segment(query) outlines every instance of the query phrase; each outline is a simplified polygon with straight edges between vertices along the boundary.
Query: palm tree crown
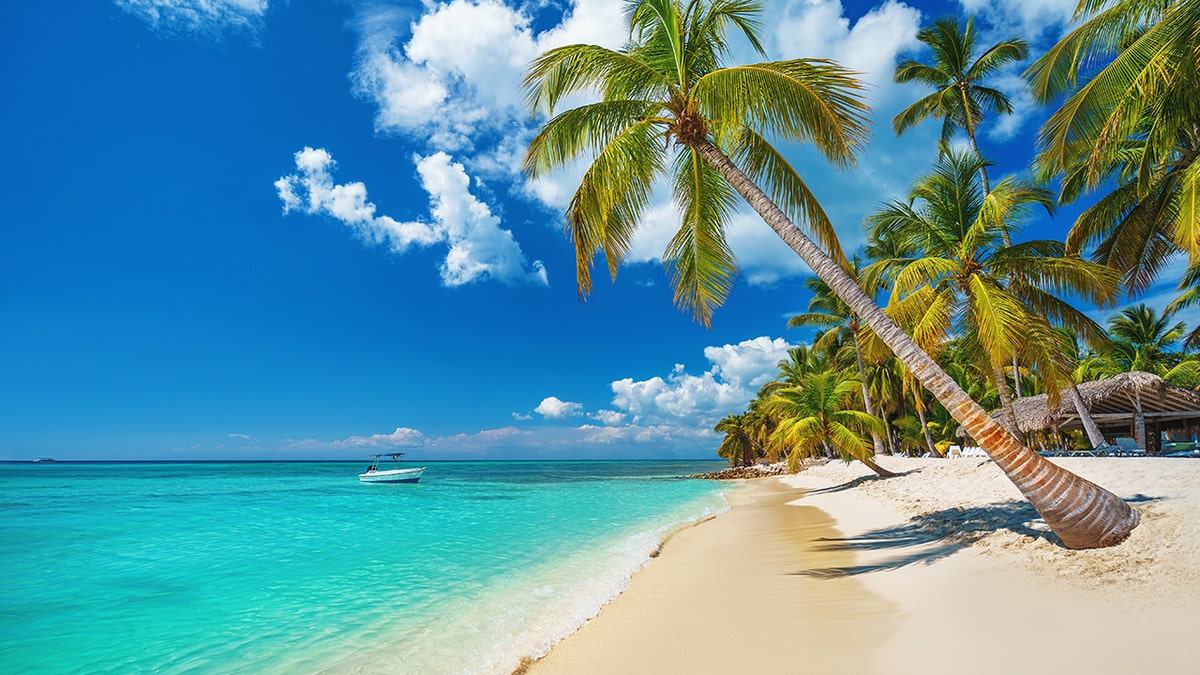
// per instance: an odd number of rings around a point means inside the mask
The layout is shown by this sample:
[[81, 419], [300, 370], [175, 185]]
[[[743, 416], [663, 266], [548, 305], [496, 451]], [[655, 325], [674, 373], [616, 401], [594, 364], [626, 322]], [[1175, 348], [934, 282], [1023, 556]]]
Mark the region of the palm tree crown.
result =
[[566, 96], [587, 91], [602, 99], [558, 114], [547, 122], [529, 145], [524, 167], [532, 179], [570, 163], [589, 152], [594, 158], [567, 209], [567, 224], [575, 243], [579, 293], [590, 293], [592, 258], [603, 249], [611, 275], [615, 277], [658, 178], [668, 175], [682, 223], [665, 252], [677, 303], [708, 325], [714, 309], [726, 299], [736, 272], [735, 260], [725, 238], [725, 226], [737, 203], [737, 193], [703, 157], [697, 145], [712, 143], [737, 162], [748, 177], [763, 186], [777, 204], [795, 220], [802, 222], [835, 258], [843, 259], [833, 227], [802, 178], [765, 137], [812, 143], [835, 165], [850, 165], [867, 138], [865, 106], [860, 96], [861, 86], [850, 72], [828, 61], [802, 59], [723, 67], [731, 28], [741, 32], [761, 54], [757, 34], [760, 3], [750, 0], [693, 1], [646, 0], [631, 5], [629, 16], [632, 40], [624, 50], [614, 51], [591, 45], [573, 45], [547, 51], [533, 62], [523, 83], [530, 108], [552, 114]]
[[974, 141], [975, 133], [986, 112], [1006, 114], [1013, 112], [1011, 103], [1001, 91], [980, 84], [984, 79], [1004, 66], [1025, 59], [1028, 53], [1028, 46], [1024, 41], [1014, 38], [993, 45], [973, 60], [976, 37], [973, 18], [968, 18], [964, 26], [956, 18], [949, 17], [939, 19], [918, 33], [918, 39], [930, 47], [936, 64], [929, 65], [910, 59], [903, 61], [896, 67], [894, 78], [899, 83], [916, 82], [932, 87], [935, 91], [919, 99], [895, 117], [891, 123], [898, 136], [930, 116], [943, 119], [942, 141], [947, 143], [960, 128]]

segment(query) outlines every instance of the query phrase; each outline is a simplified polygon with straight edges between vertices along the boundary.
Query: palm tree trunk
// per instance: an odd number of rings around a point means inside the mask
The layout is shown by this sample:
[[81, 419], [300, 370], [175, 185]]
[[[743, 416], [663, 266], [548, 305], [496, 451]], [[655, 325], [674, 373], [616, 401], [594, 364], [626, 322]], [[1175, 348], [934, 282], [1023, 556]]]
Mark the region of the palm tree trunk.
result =
[[888, 478], [898, 475], [880, 466], [870, 457], [862, 458], [859, 460], [873, 470], [880, 478]]
[[1089, 411], [1076, 384], [1072, 381], [1069, 386], [1069, 390], [1072, 400], [1081, 420], [1090, 442], [1093, 448], [1098, 448], [1105, 443], [1104, 438]]
[[1124, 540], [1139, 522], [1138, 512], [1112, 493], [1052, 463], [1028, 449], [1015, 437], [998, 424], [946, 373], [897, 326], [838, 264], [827, 255], [789, 219], [787, 215], [723, 153], [708, 141], [700, 141], [694, 147], [747, 201], [772, 229], [884, 342], [963, 427], [970, 436], [978, 441], [995, 463], [1009, 478], [1042, 516], [1047, 524], [1069, 548], [1096, 548], [1114, 545]]
[[1014, 354], [1012, 362], [1014, 377], [1014, 392], [1017, 399], [1022, 398], [1022, 388], [1019, 362], [1017, 356]]
[[[939, 457], [942, 455], [938, 451], [933, 441], [930, 433], [928, 429], [928, 424], [923, 403], [917, 400], [917, 408], [918, 416], [921, 426], [923, 435], [931, 457]], [[915, 391], [913, 395], [920, 396], [919, 391]]]
[[[860, 376], [861, 390], [865, 411], [868, 415], [875, 416], [875, 414], [866, 382], [866, 374], [856, 327], [852, 327], [851, 332], [853, 337], [858, 371]], [[882, 455], [884, 451], [883, 441], [877, 432], [871, 432], [875, 455]]]
[[[966, 130], [970, 145], [974, 153], [981, 160], [981, 165], [979, 170], [985, 198], [990, 194], [990, 183], [987, 172], [986, 167], [982, 165], [983, 161], [982, 155], [976, 141], [974, 130], [970, 125], [967, 125]], [[1005, 247], [1011, 247], [1012, 243], [1006, 226], [1001, 222], [1000, 227], [1003, 242]]]
[[994, 382], [997, 387], [999, 396], [1001, 403], [1002, 414], [1005, 428], [1013, 435], [1019, 439], [1021, 437], [1018, 422], [1015, 413], [1011, 392], [1008, 387], [1005, 374], [1000, 366], [993, 366], [993, 376]]
[[891, 430], [892, 428], [891, 423], [886, 408], [881, 408], [880, 413], [880, 418], [884, 421], [885, 437], [889, 453], [893, 455], [897, 454], [894, 438]]

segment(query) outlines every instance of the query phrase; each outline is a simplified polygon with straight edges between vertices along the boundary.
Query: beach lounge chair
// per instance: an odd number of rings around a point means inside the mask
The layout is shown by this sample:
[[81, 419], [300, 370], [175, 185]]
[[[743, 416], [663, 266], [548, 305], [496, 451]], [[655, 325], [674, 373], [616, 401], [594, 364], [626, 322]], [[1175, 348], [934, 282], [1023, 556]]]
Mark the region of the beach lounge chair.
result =
[[1118, 449], [1114, 454], [1121, 456], [1144, 456], [1147, 449], [1138, 447], [1136, 440], [1132, 438], [1116, 438], [1115, 442]]

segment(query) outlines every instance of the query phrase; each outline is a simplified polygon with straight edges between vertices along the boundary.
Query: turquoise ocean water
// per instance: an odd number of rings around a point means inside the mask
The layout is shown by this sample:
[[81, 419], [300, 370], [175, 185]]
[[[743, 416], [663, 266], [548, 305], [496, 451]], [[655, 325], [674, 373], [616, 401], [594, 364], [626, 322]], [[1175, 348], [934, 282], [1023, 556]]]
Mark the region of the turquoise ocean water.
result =
[[331, 672], [460, 673], [511, 672], [522, 656], [540, 654], [615, 597], [669, 531], [725, 508], [726, 483], [670, 478], [722, 466], [713, 462], [435, 462], [417, 485], [370, 485], [357, 482], [363, 463], [0, 464], [0, 673], [136, 672], [257, 673]]

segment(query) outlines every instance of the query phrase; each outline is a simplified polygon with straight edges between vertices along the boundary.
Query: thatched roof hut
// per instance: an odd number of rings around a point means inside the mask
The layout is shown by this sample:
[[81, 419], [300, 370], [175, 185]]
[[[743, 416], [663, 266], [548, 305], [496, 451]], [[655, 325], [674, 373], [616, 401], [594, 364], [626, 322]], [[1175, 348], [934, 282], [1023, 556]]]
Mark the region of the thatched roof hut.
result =
[[[1124, 436], [1137, 438], [1140, 445], [1153, 453], [1159, 449], [1159, 432], [1169, 429], [1183, 429], [1190, 435], [1191, 429], [1200, 426], [1200, 393], [1168, 383], [1153, 373], [1133, 371], [1102, 380], [1079, 384], [1078, 389], [1093, 419], [1104, 434], [1109, 437]], [[1051, 407], [1045, 394], [1014, 400], [1014, 408], [1020, 430], [1025, 433], [1055, 428], [1062, 430], [1082, 429], [1080, 418], [1069, 392], [1062, 392], [1060, 404]], [[1001, 414], [998, 410], [992, 416], [999, 419]]]

